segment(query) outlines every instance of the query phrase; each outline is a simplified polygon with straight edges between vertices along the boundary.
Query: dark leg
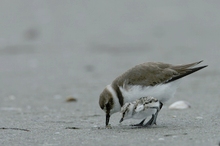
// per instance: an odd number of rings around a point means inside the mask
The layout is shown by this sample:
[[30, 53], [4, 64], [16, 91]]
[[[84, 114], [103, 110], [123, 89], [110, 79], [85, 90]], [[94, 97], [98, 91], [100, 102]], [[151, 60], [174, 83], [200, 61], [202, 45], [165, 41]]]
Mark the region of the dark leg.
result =
[[146, 119], [142, 120], [139, 124], [130, 125], [133, 126], [138, 126], [149, 127], [155, 125], [153, 124], [157, 125], [156, 124], [157, 117], [159, 112], [163, 106], [163, 105], [160, 101], [160, 107], [152, 107], [150, 108], [155, 108], [157, 110], [155, 114], [152, 114], [152, 116], [150, 120], [144, 125], [143, 124]]
[[155, 120], [155, 115], [153, 113], [152, 116], [150, 120], [144, 125], [142, 126], [145, 127], [149, 127], [153, 125]]
[[147, 127], [154, 125], [155, 124], [156, 126], [156, 122], [158, 114], [161, 109], [163, 105], [160, 101], [160, 107], [159, 108], [157, 107], [150, 107], [152, 108], [156, 108], [157, 110], [155, 114], [152, 114], [152, 118], [144, 125], [142, 126]]
[[155, 112], [155, 118], [153, 123], [151, 123], [157, 125], [156, 122], [158, 114], [160, 110], [157, 110], [156, 114]]
[[155, 113], [156, 118], [155, 116], [155, 120], [154, 124], [157, 125], [156, 122], [159, 111], [162, 109], [163, 105], [164, 104], [160, 102], [160, 107], [161, 108], [157, 109], [156, 115]]
[[145, 120], [144, 118], [139, 124], [134, 124], [129, 126], [143, 126], [143, 124]]

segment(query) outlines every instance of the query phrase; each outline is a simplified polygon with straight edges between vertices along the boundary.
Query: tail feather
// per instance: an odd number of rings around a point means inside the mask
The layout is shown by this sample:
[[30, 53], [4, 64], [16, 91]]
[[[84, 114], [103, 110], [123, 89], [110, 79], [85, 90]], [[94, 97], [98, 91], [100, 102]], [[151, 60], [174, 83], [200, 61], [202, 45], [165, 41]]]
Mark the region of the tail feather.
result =
[[173, 66], [174, 71], [175, 70], [179, 70], [191, 68], [201, 63], [202, 62], [204, 61], [202, 60], [200, 61], [188, 64], [181, 65]]
[[[186, 69], [184, 73], [178, 75], [165, 82], [166, 83], [168, 83], [179, 79], [193, 73], [204, 68], [208, 66], [209, 65], [204, 65], [206, 66], [202, 66], [193, 68]], [[203, 62], [201, 61], [199, 62], [197, 62], [197, 64], [196, 63], [193, 65], [189, 66], [189, 67], [197, 65], [198, 64], [201, 62]]]

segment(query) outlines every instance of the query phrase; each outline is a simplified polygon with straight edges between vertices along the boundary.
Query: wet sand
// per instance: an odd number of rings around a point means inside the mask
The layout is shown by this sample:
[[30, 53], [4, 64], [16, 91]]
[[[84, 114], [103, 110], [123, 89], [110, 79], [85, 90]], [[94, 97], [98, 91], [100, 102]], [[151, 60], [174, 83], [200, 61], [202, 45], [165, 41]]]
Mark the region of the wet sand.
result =
[[[220, 44], [219, 40], [220, 24], [219, 10], [216, 6], [218, 2], [214, 3], [190, 1], [175, 3], [169, 1], [162, 3], [153, 2], [149, 3], [144, 1], [140, 2], [125, 1], [104, 3], [100, 1], [87, 3], [81, 1], [69, 3], [56, 1], [52, 2], [27, 2], [28, 6], [23, 2], [12, 5], [9, 1], [2, 6], [11, 9], [0, 9], [0, 13], [2, 17], [0, 48], [0, 95], [1, 99], [0, 106], [0, 145], [126, 145], [177, 145], [181, 146], [188, 145], [217, 145], [220, 141], [220, 83], [219, 52]], [[123, 72], [137, 64], [149, 61], [160, 61], [175, 64], [189, 63], [200, 60], [205, 60], [201, 65], [209, 65], [208, 67], [187, 77], [183, 78], [174, 98], [170, 99], [164, 106], [158, 116], [157, 125], [150, 128], [133, 128], [128, 125], [140, 122], [135, 120], [128, 120], [119, 125], [120, 116], [119, 112], [110, 118], [111, 129], [105, 129], [105, 114], [98, 106], [99, 95], [107, 84]], [[168, 106], [174, 102], [184, 100], [191, 104], [191, 108], [184, 110], [169, 110]], [[69, 102], [65, 101], [70, 97], [74, 97], [76, 101]]]

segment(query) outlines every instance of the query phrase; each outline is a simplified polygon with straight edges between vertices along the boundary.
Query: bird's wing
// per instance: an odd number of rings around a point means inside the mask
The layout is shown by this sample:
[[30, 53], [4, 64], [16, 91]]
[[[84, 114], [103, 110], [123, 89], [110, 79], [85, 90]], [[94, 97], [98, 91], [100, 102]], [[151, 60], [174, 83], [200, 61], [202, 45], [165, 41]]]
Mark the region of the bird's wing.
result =
[[176, 80], [194, 72], [203, 68], [207, 66], [205, 66], [193, 68], [192, 67], [200, 63], [201, 61], [197, 62], [188, 64], [180, 65], [176, 65], [176, 66], [169, 64], [158, 62], [149, 62], [138, 65], [132, 68], [117, 78], [113, 81], [113, 84], [120, 86], [124, 86], [122, 85], [126, 82], [129, 85], [135, 85], [152, 86], [163, 83], [165, 83]]

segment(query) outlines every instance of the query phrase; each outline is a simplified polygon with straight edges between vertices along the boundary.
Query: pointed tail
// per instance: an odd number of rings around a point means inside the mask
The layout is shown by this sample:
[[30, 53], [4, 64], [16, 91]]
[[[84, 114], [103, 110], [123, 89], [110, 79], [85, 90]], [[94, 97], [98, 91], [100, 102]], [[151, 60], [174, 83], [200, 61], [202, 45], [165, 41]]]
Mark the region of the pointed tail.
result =
[[165, 82], [166, 83], [168, 83], [179, 79], [193, 73], [202, 69], [208, 66], [208, 65], [197, 67], [193, 68], [189, 68], [196, 65], [200, 63], [201, 62], [203, 61], [201, 61], [199, 62], [190, 64], [186, 65], [185, 65], [187, 69], [184, 69], [186, 70], [182, 73], [181, 73], [178, 75]]

